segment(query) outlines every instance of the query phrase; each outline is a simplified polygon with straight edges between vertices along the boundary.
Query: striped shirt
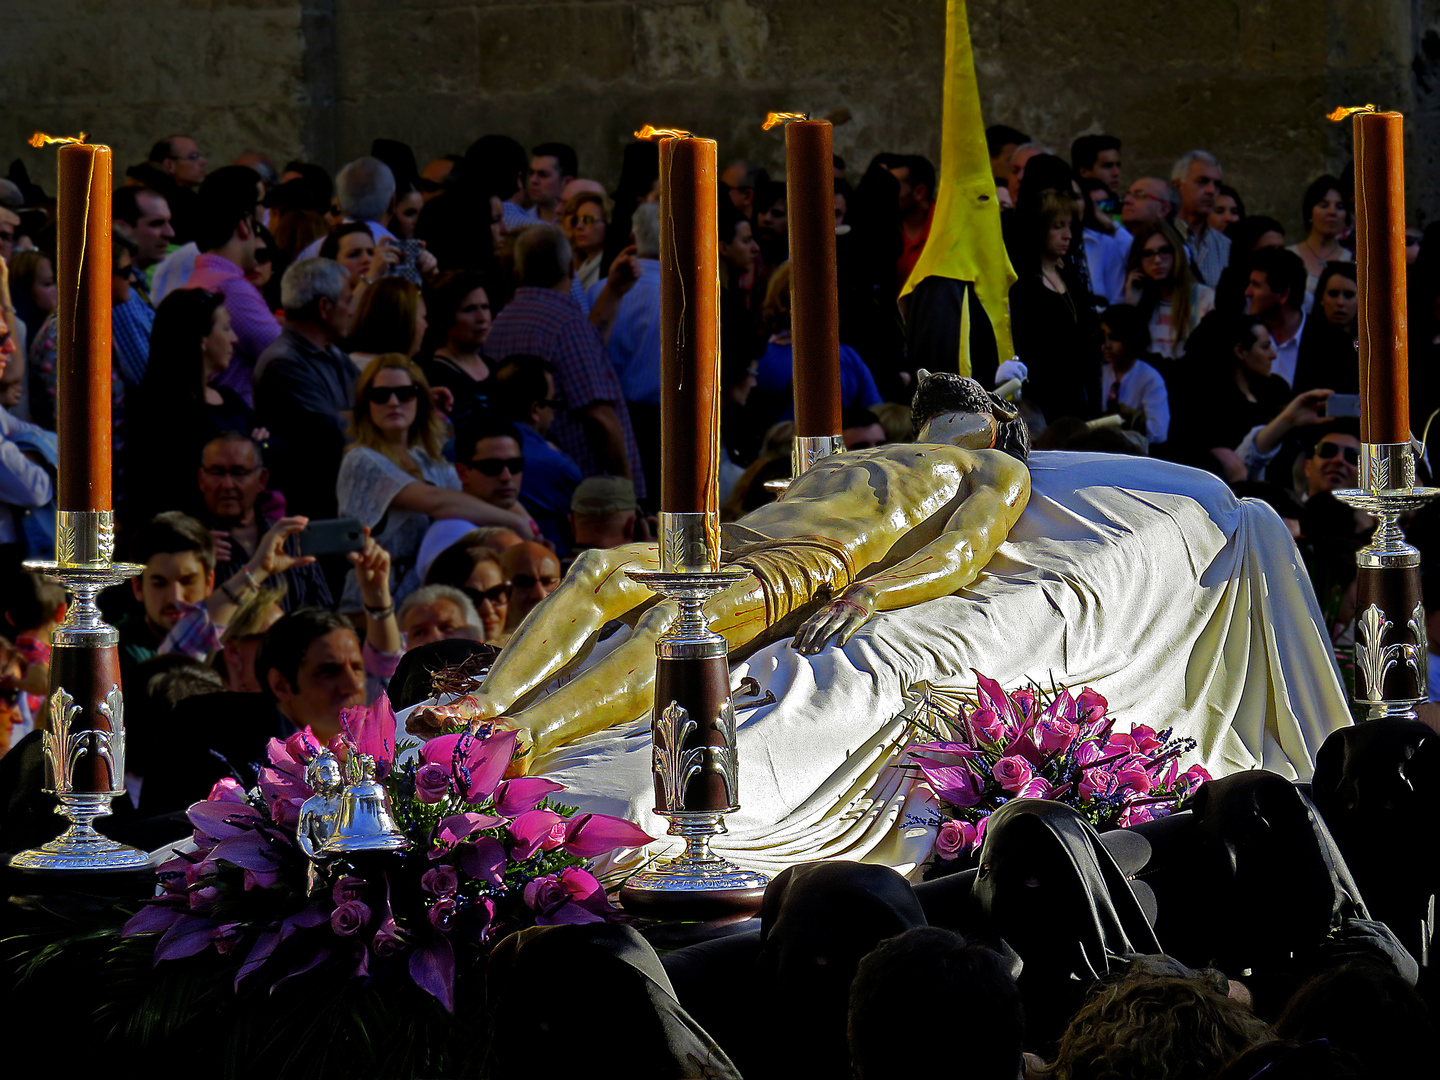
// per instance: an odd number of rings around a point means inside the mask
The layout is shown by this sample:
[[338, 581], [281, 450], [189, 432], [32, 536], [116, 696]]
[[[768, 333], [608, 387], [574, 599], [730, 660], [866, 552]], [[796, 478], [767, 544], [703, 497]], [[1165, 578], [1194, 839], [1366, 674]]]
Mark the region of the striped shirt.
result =
[[578, 464], [584, 476], [600, 475], [605, 471], [586, 435], [583, 413], [592, 404], [611, 403], [622, 429], [637, 496], [644, 497], [646, 490], [642, 467], [620, 381], [606, 355], [598, 332], [572, 297], [549, 289], [522, 286], [495, 320], [486, 342], [486, 354], [499, 359], [518, 354], [539, 355], [555, 366], [557, 389], [566, 406], [558, 411], [548, 436]]

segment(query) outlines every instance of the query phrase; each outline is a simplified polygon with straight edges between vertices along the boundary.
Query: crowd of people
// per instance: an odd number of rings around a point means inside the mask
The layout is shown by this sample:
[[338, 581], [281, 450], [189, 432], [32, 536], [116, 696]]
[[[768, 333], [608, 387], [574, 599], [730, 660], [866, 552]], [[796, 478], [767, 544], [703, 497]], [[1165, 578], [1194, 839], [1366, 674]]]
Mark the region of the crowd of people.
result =
[[[429, 669], [503, 644], [582, 552], [652, 537], [660, 466], [658, 151], [652, 142], [631, 143], [613, 184], [587, 178], [571, 146], [490, 135], [421, 167], [408, 145], [383, 138], [337, 172], [253, 152], [213, 171], [196, 137], [161, 138], [113, 194], [113, 434], [118, 552], [145, 572], [103, 600], [119, 632], [131, 743], [118, 828], [172, 816], [224, 775], [250, 780], [265, 739], [309, 726], [324, 739], [337, 731], [339, 711], [390, 691], [400, 705], [426, 696]], [[1000, 124], [986, 131], [1007, 248], [1018, 278], [1008, 297], [1016, 357], [999, 357], [986, 319], [969, 321], [974, 375], [989, 387], [1009, 383], [1038, 448], [1152, 455], [1215, 472], [1241, 494], [1267, 500], [1291, 526], [1337, 639], [1353, 616], [1354, 553], [1372, 525], [1330, 494], [1357, 481], [1357, 309], [1351, 171], [1317, 177], [1284, 220], [1250, 214], [1213, 153], [1189, 151], [1165, 177], [1125, 177], [1120, 139], [1086, 134], [1061, 155]], [[845, 1050], [842, 1006], [829, 1001], [836, 1069], [853, 1057], [856, 1076], [888, 1075], [883, 1027], [897, 997], [933, 994], [940, 1014], [965, 984], [1000, 1048], [984, 1075], [1015, 1077], [1021, 1047], [1048, 1055], [1052, 1076], [1211, 1076], [1235, 1056], [1229, 1076], [1369, 1076], [1366, 1053], [1320, 1023], [1343, 993], [1411, 1005], [1409, 984], [1372, 971], [1335, 977], [1255, 1015], [1225, 976], [1165, 965], [1121, 967], [1115, 955], [1160, 952], [1148, 927], [1118, 919], [1069, 967], [1028, 951], [1020, 923], [1002, 935], [1025, 962], [1017, 993], [1013, 963], [944, 931], [910, 929], [870, 955], [830, 965], [826, 992], [841, 999], [858, 964]], [[0, 745], [5, 796], [38, 787], [38, 719], [48, 687], [49, 637], [66, 612], [63, 590], [19, 565], [54, 548], [57, 304], [54, 202], [17, 167], [0, 186]], [[909, 393], [918, 369], [954, 370], [966, 284], [932, 279], [897, 303], [933, 228], [937, 171], [923, 155], [883, 153], [858, 176], [834, 159], [844, 441], [849, 450], [911, 439]], [[723, 170], [719, 206], [723, 506], [732, 519], [772, 498], [765, 481], [789, 475], [793, 417], [786, 186], [749, 161]], [[1422, 439], [1440, 402], [1440, 237], [1414, 232], [1408, 250], [1412, 428]], [[1140, 1047], [1133, 1029], [1161, 1016], [1173, 1029], [1166, 1053], [1198, 1055], [1170, 1072], [1114, 1064]], [[47, 807], [15, 796], [0, 815], [0, 848], [26, 846], [53, 824]], [[1411, 536], [1440, 555], [1440, 519], [1420, 516]], [[1078, 826], [1048, 824], [1073, 849], [1094, 847]], [[770, 939], [764, 948], [778, 971], [799, 963]], [[1425, 594], [1440, 641], [1440, 585]], [[1030, 995], [1048, 979], [1072, 996]]]

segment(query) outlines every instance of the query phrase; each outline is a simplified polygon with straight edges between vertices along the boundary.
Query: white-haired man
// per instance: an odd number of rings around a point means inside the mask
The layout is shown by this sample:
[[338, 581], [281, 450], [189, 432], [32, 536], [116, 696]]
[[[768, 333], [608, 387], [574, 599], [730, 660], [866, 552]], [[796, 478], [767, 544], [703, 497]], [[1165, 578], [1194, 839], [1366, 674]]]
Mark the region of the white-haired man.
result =
[[[394, 243], [397, 239], [387, 226], [394, 213], [396, 198], [396, 182], [392, 170], [380, 159], [367, 156], [349, 162], [336, 174], [335, 187], [336, 197], [345, 223], [359, 222], [365, 224], [377, 245], [386, 240]], [[314, 241], [301, 252], [301, 259], [317, 256], [324, 241], [323, 237]]]
[[1185, 237], [1192, 264], [1203, 281], [1213, 288], [1229, 259], [1230, 241], [1225, 235], [1209, 226], [1208, 219], [1214, 207], [1222, 177], [1221, 167], [1214, 156], [1202, 150], [1190, 150], [1176, 161], [1171, 172], [1171, 183], [1178, 192], [1180, 203], [1176, 218]]

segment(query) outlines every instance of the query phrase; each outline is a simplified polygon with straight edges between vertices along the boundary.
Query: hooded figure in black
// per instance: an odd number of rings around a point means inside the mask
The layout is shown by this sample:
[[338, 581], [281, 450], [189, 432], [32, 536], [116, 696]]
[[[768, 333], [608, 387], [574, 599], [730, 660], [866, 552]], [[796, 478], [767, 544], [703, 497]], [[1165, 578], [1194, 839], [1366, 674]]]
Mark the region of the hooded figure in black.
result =
[[1355, 879], [1372, 915], [1387, 925], [1422, 967], [1431, 967], [1429, 951], [1434, 931], [1436, 893], [1440, 891], [1440, 773], [1440, 735], [1421, 722], [1388, 717], [1332, 732], [1317, 754], [1312, 797]]
[[815, 862], [787, 868], [767, 887], [761, 911], [761, 941], [756, 970], [760, 987], [759, 1018], [741, 1066], [747, 1080], [763, 1080], [767, 1077], [848, 1077], [850, 1073], [846, 1026], [850, 986], [861, 959], [883, 940], [926, 922], [918, 901], [904, 877], [888, 867], [844, 862]]
[[1209, 962], [1232, 978], [1240, 977], [1252, 992], [1256, 1014], [1271, 1020], [1302, 982], [1317, 972], [1357, 959], [1391, 964], [1413, 985], [1419, 967], [1383, 923], [1371, 921], [1359, 890], [1335, 842], [1313, 805], [1294, 783], [1276, 774], [1254, 769], [1205, 783], [1196, 796], [1195, 888], [1189, 898], [1191, 914], [1208, 940]]
[[1021, 798], [1007, 803], [990, 815], [971, 896], [988, 929], [1018, 954], [1024, 965], [1017, 980], [1027, 1019], [1027, 1048], [1044, 1053], [1056, 1043], [1093, 983], [1113, 971], [1124, 969], [1135, 954], [1160, 954], [1160, 945], [1123, 872], [1101, 842], [1095, 829], [1072, 808], [1053, 801]]
[[585, 1061], [571, 1070], [590, 1078], [739, 1080], [740, 1075], [724, 1052], [680, 1005], [655, 951], [634, 929], [617, 923], [533, 927], [505, 937], [490, 955], [486, 976], [487, 1010], [492, 1027], [485, 1075], [493, 1080], [524, 1080], [556, 1070], [544, 1064], [555, 1054], [579, 1049]]

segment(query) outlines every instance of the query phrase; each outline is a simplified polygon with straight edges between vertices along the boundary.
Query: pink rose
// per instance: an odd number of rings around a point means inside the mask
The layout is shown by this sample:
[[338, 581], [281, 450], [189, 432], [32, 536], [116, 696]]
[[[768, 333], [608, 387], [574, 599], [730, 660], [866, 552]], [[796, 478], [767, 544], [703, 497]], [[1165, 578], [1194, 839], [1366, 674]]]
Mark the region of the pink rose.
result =
[[1035, 709], [1038, 702], [1038, 696], [1033, 689], [1026, 687], [1010, 692], [1009, 698], [1024, 719], [1034, 715]]
[[376, 933], [372, 942], [372, 946], [377, 956], [385, 957], [394, 955], [402, 951], [406, 946], [406, 941], [399, 931], [398, 927], [393, 918], [387, 918]]
[[1082, 797], [1088, 800], [1104, 798], [1114, 794], [1119, 786], [1114, 774], [1103, 768], [1093, 768], [1085, 771], [1079, 784], [1079, 790]]
[[353, 901], [358, 901], [363, 895], [367, 884], [364, 879], [353, 876], [343, 876], [337, 880], [332, 888], [332, 900], [337, 906]]
[[359, 900], [350, 900], [339, 905], [331, 915], [330, 920], [332, 930], [339, 936], [352, 936], [356, 934], [368, 924], [371, 918], [371, 909]]
[[936, 854], [943, 860], [950, 861], [971, 850], [975, 845], [978, 834], [977, 828], [970, 823], [956, 819], [948, 819], [943, 822], [938, 831], [935, 844]]
[[1118, 787], [1143, 794], [1147, 794], [1152, 790], [1153, 782], [1147, 771], [1139, 766], [1130, 765], [1117, 771], [1115, 775]]
[[993, 778], [1005, 790], [1017, 795], [1032, 778], [1032, 771], [1028, 761], [1014, 754], [1000, 758], [996, 763], [992, 771]]
[[1192, 766], [1179, 776], [1178, 785], [1187, 795], [1192, 793], [1204, 783], [1213, 779], [1206, 769], [1202, 766], [1197, 764]]
[[308, 727], [287, 738], [285, 742], [285, 749], [292, 759], [306, 765], [324, 748]]
[[970, 715], [969, 722], [972, 730], [980, 740], [991, 743], [1000, 742], [1008, 736], [1009, 731], [1002, 717], [992, 709], [980, 708]]
[[437, 930], [447, 930], [456, 910], [456, 902], [452, 899], [447, 897], [438, 900], [429, 908], [428, 916], [431, 923]]
[[1039, 750], [1047, 756], [1063, 752], [1071, 746], [1079, 734], [1078, 725], [1062, 718], [1041, 719], [1036, 726]]
[[437, 803], [446, 797], [451, 791], [451, 781], [450, 770], [444, 765], [437, 763], [428, 763], [420, 766], [416, 773], [415, 780], [416, 797], [419, 802], [430, 804]]
[[423, 873], [421, 880], [421, 886], [425, 891], [440, 897], [450, 897], [458, 890], [458, 875], [454, 867], [447, 864], [440, 864]]
[[207, 801], [213, 801], [230, 802], [248, 805], [245, 789], [234, 779], [228, 777], [221, 779], [215, 783], [207, 797]]
[[1077, 718], [1083, 723], [1093, 723], [1103, 720], [1108, 710], [1108, 702], [1102, 695], [1087, 686], [1081, 691], [1076, 700]]
[[1151, 805], [1142, 806], [1127, 806], [1119, 817], [1119, 826], [1128, 827], [1153, 820], [1157, 816], [1164, 816], [1163, 812], [1157, 814], [1158, 807]]

